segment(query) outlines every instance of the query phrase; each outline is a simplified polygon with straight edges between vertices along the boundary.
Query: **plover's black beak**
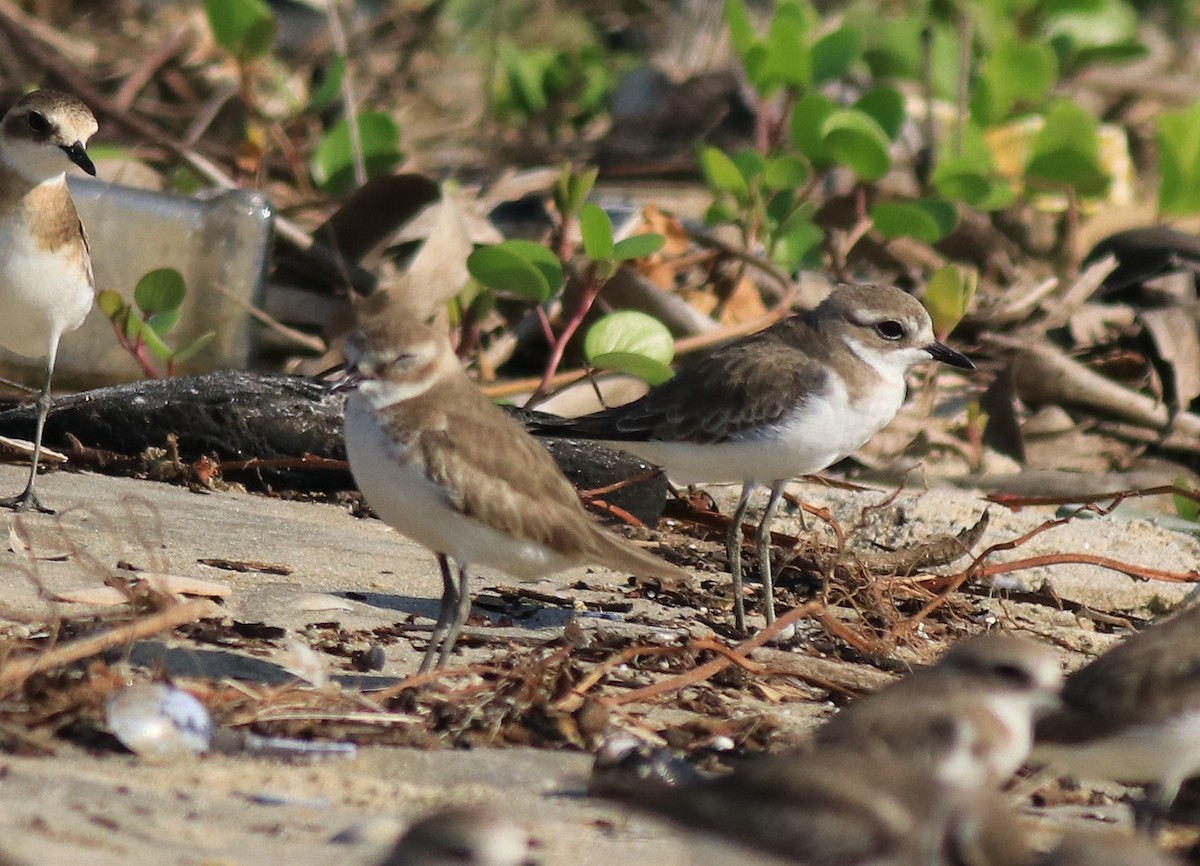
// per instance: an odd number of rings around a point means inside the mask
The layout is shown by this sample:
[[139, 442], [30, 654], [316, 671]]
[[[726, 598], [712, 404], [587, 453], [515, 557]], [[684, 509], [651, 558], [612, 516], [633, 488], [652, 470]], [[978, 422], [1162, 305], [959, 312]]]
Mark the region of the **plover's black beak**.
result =
[[933, 359], [955, 367], [970, 370], [975, 369], [975, 364], [966, 356], [940, 342], [936, 341], [924, 348]]
[[86, 152], [84, 146], [81, 142], [77, 141], [73, 144], [68, 146], [60, 146], [70, 160], [91, 176], [96, 176], [96, 169], [94, 164]]
[[344, 377], [330, 386], [330, 393], [337, 394], [347, 393], [356, 389], [367, 377], [358, 371], [352, 368], [347, 368]]

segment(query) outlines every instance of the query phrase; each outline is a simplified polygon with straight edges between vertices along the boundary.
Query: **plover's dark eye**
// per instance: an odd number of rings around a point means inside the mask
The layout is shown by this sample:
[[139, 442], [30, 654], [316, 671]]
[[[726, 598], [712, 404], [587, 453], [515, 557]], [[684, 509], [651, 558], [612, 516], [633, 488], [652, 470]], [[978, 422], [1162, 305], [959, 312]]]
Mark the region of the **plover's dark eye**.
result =
[[39, 112], [35, 111], [30, 111], [27, 121], [30, 129], [34, 132], [40, 134], [44, 134], [50, 132], [51, 126], [46, 117]]
[[994, 672], [999, 679], [1011, 685], [1026, 687], [1032, 685], [1032, 676], [1029, 670], [1019, 665], [1013, 664], [999, 664], [994, 668]]
[[884, 339], [890, 341], [895, 341], [901, 339], [905, 333], [903, 325], [899, 322], [894, 320], [886, 320], [876, 324], [875, 328], [877, 333]]

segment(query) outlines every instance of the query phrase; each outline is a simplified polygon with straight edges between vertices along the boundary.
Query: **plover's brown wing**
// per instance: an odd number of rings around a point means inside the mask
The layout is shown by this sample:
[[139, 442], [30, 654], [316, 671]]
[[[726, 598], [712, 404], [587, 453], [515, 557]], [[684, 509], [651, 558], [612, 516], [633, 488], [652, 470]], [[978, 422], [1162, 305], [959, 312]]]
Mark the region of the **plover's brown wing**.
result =
[[617, 441], [660, 441], [714, 444], [738, 438], [742, 434], [784, 420], [812, 395], [823, 392], [827, 385], [829, 373], [825, 367], [778, 338], [773, 329], [753, 338], [732, 343], [681, 370], [678, 374], [634, 402], [574, 419], [532, 423], [529, 431], [540, 435]]
[[425, 413], [418, 424], [409, 416], [409, 428], [419, 430], [413, 438], [413, 450], [429, 479], [444, 489], [449, 500], [459, 512], [509, 536], [547, 546], [569, 560], [605, 564], [645, 577], [687, 578], [686, 572], [632, 546], [596, 526], [583, 508], [576, 492], [543, 447], [482, 394], [465, 378], [448, 385], [434, 398], [419, 398], [406, 402], [404, 411]]
[[1069, 676], [1063, 690], [1063, 708], [1038, 722], [1037, 733], [1038, 740], [1070, 743], [1100, 737], [1129, 726], [1152, 724], [1190, 712], [1200, 712], [1200, 608], [1196, 608], [1130, 637], [1088, 665]]

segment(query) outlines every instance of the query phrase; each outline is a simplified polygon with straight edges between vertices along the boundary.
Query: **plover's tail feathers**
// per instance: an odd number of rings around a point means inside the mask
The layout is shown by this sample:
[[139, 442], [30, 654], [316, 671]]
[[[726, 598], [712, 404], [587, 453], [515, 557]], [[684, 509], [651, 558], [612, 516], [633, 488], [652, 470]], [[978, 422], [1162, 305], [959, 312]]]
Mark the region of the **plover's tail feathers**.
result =
[[656, 578], [674, 584], [690, 582], [691, 576], [687, 571], [664, 560], [597, 526], [593, 534], [592, 544], [594, 553], [593, 557], [594, 561], [614, 570], [626, 572], [638, 578]]

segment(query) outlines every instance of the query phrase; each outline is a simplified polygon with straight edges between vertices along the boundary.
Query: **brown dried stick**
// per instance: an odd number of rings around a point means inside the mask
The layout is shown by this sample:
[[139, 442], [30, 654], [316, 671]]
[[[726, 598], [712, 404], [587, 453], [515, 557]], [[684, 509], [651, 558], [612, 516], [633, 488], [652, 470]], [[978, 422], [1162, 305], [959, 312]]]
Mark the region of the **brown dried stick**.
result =
[[754, 650], [762, 646], [794, 623], [823, 608], [823, 602], [814, 600], [794, 608], [779, 618], [771, 625], [732, 649], [727, 655], [702, 665], [686, 673], [661, 682], [644, 687], [607, 700], [611, 704], [618, 706], [649, 699], [668, 692], [673, 692], [708, 679], [735, 663], [739, 663]]
[[174, 605], [135, 621], [68, 643], [60, 645], [32, 657], [5, 660], [0, 669], [0, 690], [16, 686], [32, 675], [60, 667], [98, 654], [110, 648], [120, 646], [194, 621], [210, 614], [215, 609], [209, 600], [201, 599]]

